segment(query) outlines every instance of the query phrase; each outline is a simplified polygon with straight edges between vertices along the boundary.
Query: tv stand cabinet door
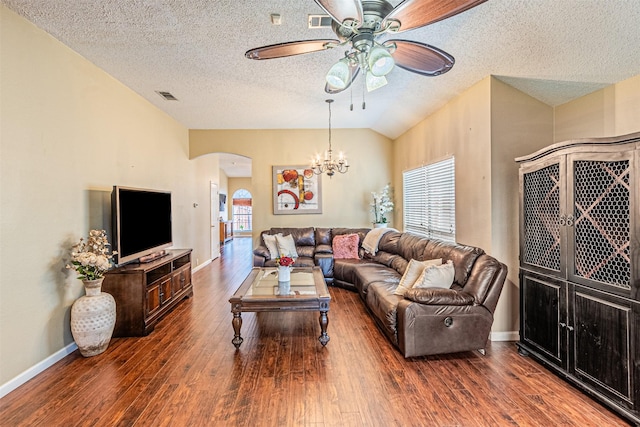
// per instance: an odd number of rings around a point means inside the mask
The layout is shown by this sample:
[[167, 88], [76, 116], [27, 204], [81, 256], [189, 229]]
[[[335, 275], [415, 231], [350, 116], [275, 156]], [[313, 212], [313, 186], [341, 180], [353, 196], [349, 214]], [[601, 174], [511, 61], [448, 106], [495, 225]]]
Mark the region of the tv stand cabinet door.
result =
[[153, 316], [157, 313], [160, 308], [161, 304], [161, 290], [160, 285], [157, 281], [156, 283], [148, 287], [146, 291], [146, 299], [145, 320]]

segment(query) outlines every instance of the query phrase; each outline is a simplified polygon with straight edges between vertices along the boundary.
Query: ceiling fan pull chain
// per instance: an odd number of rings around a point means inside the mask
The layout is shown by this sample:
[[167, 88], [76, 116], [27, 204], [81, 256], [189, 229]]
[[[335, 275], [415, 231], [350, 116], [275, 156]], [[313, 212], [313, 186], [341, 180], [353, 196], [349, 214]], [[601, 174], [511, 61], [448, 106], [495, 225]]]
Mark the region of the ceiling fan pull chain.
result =
[[362, 86], [362, 109], [365, 110], [366, 108], [365, 96], [366, 88], [366, 83], [365, 78], [362, 78], [363, 85]]
[[353, 111], [353, 85], [350, 85], [350, 111]]

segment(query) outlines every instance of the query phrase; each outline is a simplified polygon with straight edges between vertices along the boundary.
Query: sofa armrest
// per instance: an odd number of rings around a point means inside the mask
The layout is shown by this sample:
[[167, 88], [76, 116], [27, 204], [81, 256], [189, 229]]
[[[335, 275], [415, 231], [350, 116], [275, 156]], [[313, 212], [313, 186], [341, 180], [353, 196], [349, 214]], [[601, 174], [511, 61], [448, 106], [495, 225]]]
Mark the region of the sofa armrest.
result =
[[270, 259], [270, 253], [267, 247], [262, 245], [260, 245], [254, 249], [253, 254], [256, 255], [264, 257], [266, 259]]
[[418, 303], [430, 305], [451, 305], [458, 306], [473, 305], [475, 301], [474, 297], [468, 293], [451, 289], [437, 288], [415, 288], [407, 291], [404, 296], [405, 298]]
[[256, 248], [253, 252], [254, 258], [254, 266], [261, 267], [259, 266], [264, 266], [265, 261], [270, 259], [270, 253], [268, 249], [264, 246], [261, 245]]

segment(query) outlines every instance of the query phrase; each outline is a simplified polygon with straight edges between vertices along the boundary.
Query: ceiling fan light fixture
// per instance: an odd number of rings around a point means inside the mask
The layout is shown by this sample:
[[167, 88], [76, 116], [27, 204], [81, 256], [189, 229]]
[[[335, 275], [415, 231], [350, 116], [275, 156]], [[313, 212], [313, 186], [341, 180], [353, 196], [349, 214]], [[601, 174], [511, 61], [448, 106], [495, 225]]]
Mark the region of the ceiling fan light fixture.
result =
[[368, 61], [369, 69], [372, 74], [377, 77], [386, 76], [394, 68], [395, 62], [392, 57], [390, 53], [385, 48], [380, 46], [375, 46], [369, 53], [368, 57]]
[[368, 92], [370, 92], [380, 88], [386, 85], [387, 81], [386, 77], [382, 76], [377, 76], [373, 75], [371, 71], [367, 71], [366, 76], [366, 87]]
[[350, 81], [351, 73], [348, 63], [348, 59], [343, 58], [331, 67], [326, 76], [326, 82], [333, 88], [338, 89], [342, 89], [346, 88]]

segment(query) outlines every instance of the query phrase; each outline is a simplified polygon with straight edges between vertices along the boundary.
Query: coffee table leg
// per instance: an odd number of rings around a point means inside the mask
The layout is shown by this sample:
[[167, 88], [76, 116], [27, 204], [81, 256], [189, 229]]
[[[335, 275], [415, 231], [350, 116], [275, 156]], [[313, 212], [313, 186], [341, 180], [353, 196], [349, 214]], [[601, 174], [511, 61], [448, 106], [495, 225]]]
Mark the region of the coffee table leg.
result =
[[241, 312], [234, 312], [233, 315], [232, 325], [234, 330], [234, 337], [232, 341], [237, 350], [240, 346], [243, 341], [243, 339], [240, 335], [241, 326], [242, 326]]
[[320, 311], [320, 316], [319, 320], [321, 329], [321, 334], [319, 338], [320, 343], [324, 346], [329, 342], [330, 338], [327, 333], [328, 319], [328, 312], [326, 311]]

